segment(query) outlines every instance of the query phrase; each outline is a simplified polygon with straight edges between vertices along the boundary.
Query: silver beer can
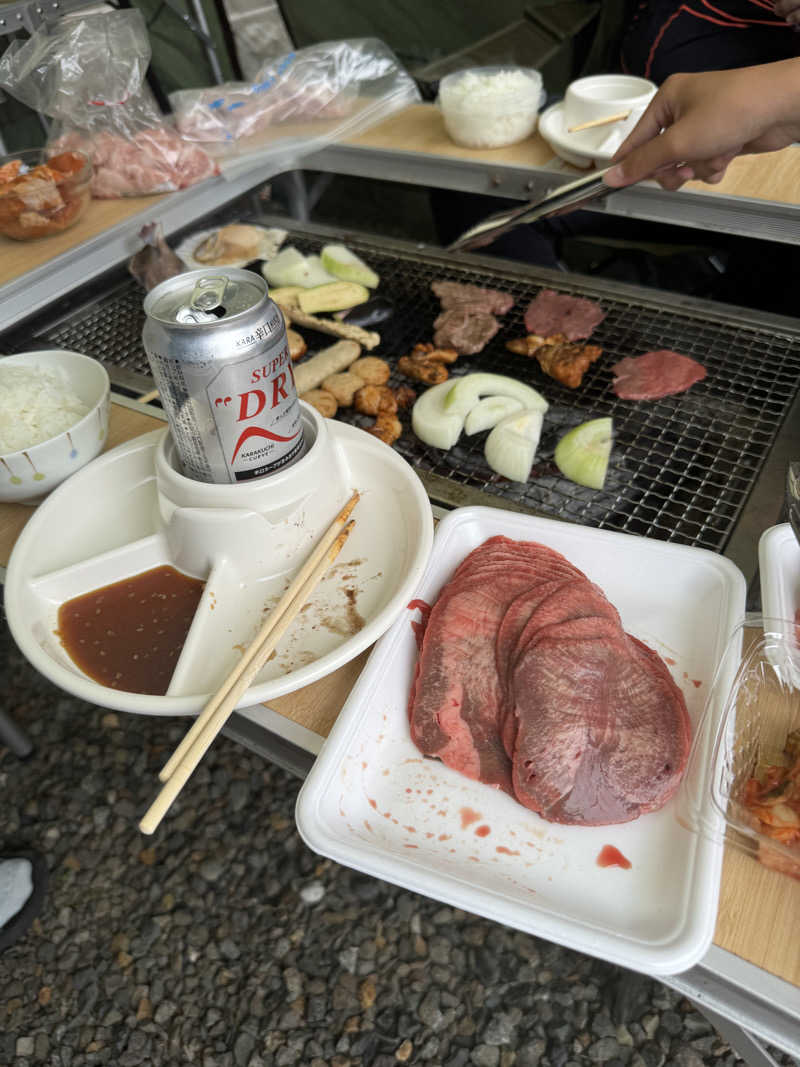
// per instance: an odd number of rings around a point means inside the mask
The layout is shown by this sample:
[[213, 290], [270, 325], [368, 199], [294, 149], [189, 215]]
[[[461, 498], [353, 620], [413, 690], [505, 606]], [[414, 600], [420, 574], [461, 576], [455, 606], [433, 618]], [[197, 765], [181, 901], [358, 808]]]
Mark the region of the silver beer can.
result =
[[218, 268], [182, 273], [155, 286], [144, 299], [145, 321], [143, 343], [185, 474], [195, 480], [219, 483], [244, 481], [269, 475], [299, 459], [304, 451], [303, 428], [282, 312], [269, 298], [266, 282], [257, 274], [242, 269]]

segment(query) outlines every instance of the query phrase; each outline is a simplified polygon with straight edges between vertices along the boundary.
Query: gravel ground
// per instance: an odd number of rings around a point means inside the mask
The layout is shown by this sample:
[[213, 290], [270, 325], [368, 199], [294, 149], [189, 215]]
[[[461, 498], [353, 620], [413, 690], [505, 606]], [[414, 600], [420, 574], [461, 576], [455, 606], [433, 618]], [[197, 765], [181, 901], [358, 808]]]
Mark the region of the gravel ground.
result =
[[567, 1067], [584, 1064], [697, 1067], [741, 1062], [690, 1003], [660, 984], [349, 871], [312, 854], [298, 838], [292, 819], [298, 781], [223, 738], [214, 745], [157, 835], [144, 839], [135, 823], [154, 793], [157, 771], [184, 731], [184, 722], [119, 715], [72, 699], [38, 676], [22, 658], [0, 620], [0, 687], [6, 707], [37, 742], [35, 754], [24, 763], [0, 748], [3, 845], [39, 848], [46, 856], [51, 874], [46, 906], [30, 932], [0, 958], [0, 1064], [78, 1067], [89, 1064], [222, 1067], [396, 1067], [401, 1063], [448, 1067]]

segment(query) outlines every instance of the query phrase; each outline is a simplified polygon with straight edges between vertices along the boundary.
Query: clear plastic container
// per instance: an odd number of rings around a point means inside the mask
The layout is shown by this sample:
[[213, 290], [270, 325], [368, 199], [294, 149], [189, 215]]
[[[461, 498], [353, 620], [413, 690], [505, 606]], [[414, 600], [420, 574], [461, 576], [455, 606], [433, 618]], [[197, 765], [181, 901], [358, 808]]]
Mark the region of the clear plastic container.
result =
[[544, 100], [542, 77], [536, 69], [511, 65], [475, 67], [447, 75], [440, 83], [438, 100], [447, 132], [456, 145], [473, 148], [497, 148], [517, 143], [529, 137], [535, 130], [539, 108]]
[[678, 794], [678, 821], [705, 837], [719, 843], [730, 843], [771, 868], [800, 879], [800, 647], [794, 621], [784, 619], [750, 618], [734, 632], [718, 668], [692, 747], [686, 772]]

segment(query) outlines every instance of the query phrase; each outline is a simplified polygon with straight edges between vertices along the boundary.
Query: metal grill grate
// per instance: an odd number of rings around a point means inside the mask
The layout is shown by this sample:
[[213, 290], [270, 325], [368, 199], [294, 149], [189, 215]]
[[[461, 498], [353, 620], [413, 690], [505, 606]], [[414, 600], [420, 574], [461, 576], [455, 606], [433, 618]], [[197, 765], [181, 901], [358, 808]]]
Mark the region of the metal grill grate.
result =
[[[393, 361], [420, 341], [429, 341], [439, 305], [429, 286], [438, 277], [501, 288], [515, 296], [515, 307], [504, 317], [502, 330], [480, 355], [460, 358], [455, 371], [487, 370], [516, 377], [538, 388], [551, 402], [535, 466], [528, 484], [511, 483], [491, 473], [483, 457], [485, 434], [463, 439], [448, 453], [422, 445], [411, 433], [408, 416], [404, 416], [405, 433], [394, 447], [418, 470], [443, 477], [467, 494], [476, 489], [533, 511], [578, 522], [721, 551], [745, 503], [800, 381], [800, 331], [778, 330], [720, 307], [719, 314], [695, 302], [607, 284], [602, 287], [568, 275], [548, 277], [547, 286], [599, 300], [608, 315], [591, 339], [604, 347], [604, 357], [590, 368], [580, 389], [570, 391], [541, 374], [537, 362], [506, 352], [504, 341], [525, 334], [522, 318], [526, 305], [543, 285], [533, 276], [498, 261], [496, 266], [464, 257], [448, 260], [391, 243], [347, 239], [381, 275], [381, 291], [395, 303], [396, 314], [382, 331], [383, 343], [376, 353]], [[36, 340], [89, 353], [113, 368], [149, 374], [141, 343], [142, 291], [128, 280], [90, 305], [36, 331]], [[708, 370], [708, 378], [684, 395], [635, 404], [617, 399], [612, 391], [610, 366], [620, 358], [659, 348], [671, 348], [698, 359]], [[583, 489], [561, 478], [552, 460], [556, 442], [569, 427], [603, 414], [614, 418], [615, 443], [605, 488], [599, 492]], [[303, 251], [318, 251], [321, 241], [313, 231], [296, 230], [290, 239]], [[357, 425], [370, 425], [370, 419], [344, 411], [340, 416]], [[313, 349], [333, 341], [304, 331]], [[392, 384], [406, 381], [393, 373]]]

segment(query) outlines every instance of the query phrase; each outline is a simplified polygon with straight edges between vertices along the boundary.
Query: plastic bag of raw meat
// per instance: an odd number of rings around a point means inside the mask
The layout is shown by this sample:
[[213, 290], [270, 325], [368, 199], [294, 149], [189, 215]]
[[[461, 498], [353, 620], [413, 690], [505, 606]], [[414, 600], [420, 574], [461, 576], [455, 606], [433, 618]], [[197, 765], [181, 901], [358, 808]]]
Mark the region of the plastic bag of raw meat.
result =
[[252, 83], [228, 83], [201, 90], [180, 90], [170, 95], [179, 131], [185, 137], [208, 145], [213, 154], [225, 157], [221, 167], [226, 173], [252, 166], [254, 159], [275, 165], [273, 173], [331, 141], [355, 133], [396, 110], [420, 100], [416, 86], [390, 49], [378, 39], [364, 39], [322, 42], [265, 62]]
[[167, 192], [186, 187], [217, 172], [216, 165], [198, 145], [187, 142], [162, 115], [144, 80], [151, 53], [145, 22], [139, 10], [125, 9], [60, 20], [53, 24], [43, 24], [25, 41], [13, 41], [0, 60], [0, 85], [24, 103], [55, 120], [50, 143], [59, 150], [81, 149], [91, 157], [94, 169], [91, 188], [94, 197], [111, 198]]

